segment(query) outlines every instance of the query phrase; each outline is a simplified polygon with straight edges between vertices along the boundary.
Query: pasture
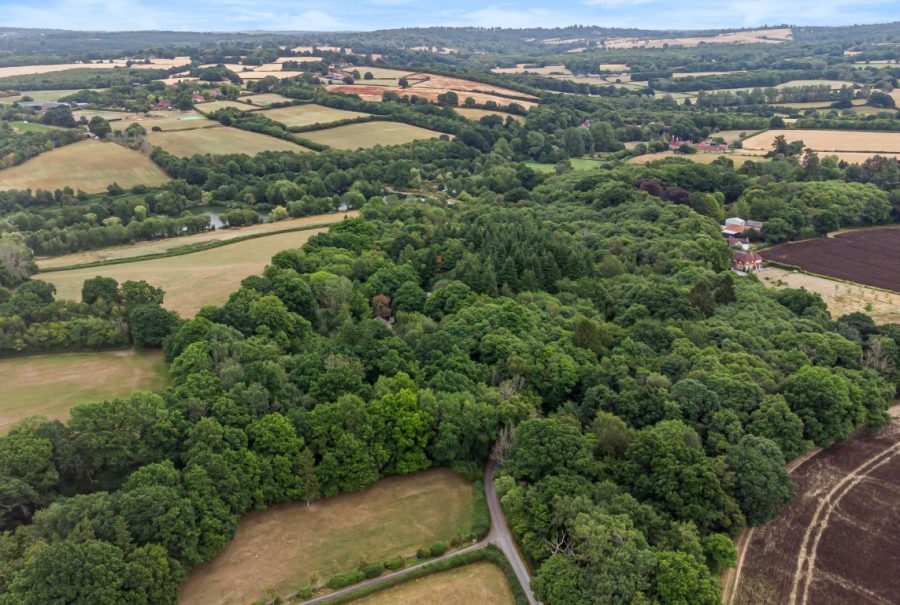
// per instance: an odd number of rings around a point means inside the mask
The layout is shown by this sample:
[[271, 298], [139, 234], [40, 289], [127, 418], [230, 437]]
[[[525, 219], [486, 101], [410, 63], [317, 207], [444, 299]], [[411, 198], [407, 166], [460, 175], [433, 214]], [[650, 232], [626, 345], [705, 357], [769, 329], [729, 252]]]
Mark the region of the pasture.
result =
[[526, 73], [542, 75], [572, 75], [571, 71], [563, 65], [558, 65], [536, 66], [525, 63], [518, 63], [516, 67], [506, 68], [497, 67], [490, 70], [494, 73], [503, 74], [522, 74]]
[[861, 312], [869, 314], [877, 324], [900, 323], [900, 294], [874, 288], [855, 283], [838, 281], [821, 276], [795, 271], [790, 271], [774, 267], [768, 267], [757, 275], [763, 284], [776, 289], [791, 288], [802, 289], [819, 294], [826, 303], [829, 311], [834, 319], [853, 312]]
[[117, 183], [125, 189], [137, 185], [158, 186], [168, 181], [169, 177], [147, 157], [140, 153], [111, 142], [85, 140], [45, 152], [23, 163], [0, 171], [0, 189], [41, 189], [52, 191], [68, 186], [87, 192], [104, 191], [109, 184]]
[[195, 104], [194, 107], [199, 111], [205, 114], [209, 114], [221, 109], [232, 108], [238, 109], [242, 111], [252, 111], [258, 108], [248, 104], [235, 101], [225, 100], [220, 101], [211, 101]]
[[515, 602], [504, 573], [498, 566], [488, 562], [480, 562], [467, 565], [443, 572], [435, 573], [377, 592], [365, 597], [352, 601], [352, 605], [428, 605], [432, 603], [440, 603], [444, 605], [469, 605], [475, 603], [489, 605], [513, 605]]
[[306, 104], [266, 110], [260, 112], [267, 117], [290, 127], [302, 127], [317, 124], [325, 124], [345, 120], [367, 117], [371, 114], [361, 112], [336, 109], [315, 104]]
[[[20, 95], [9, 97], [0, 97], [0, 103], [13, 103], [21, 100], [25, 97], [29, 97], [35, 102], [54, 102], [80, 91], [80, 89], [65, 89], [61, 90], [22, 91]], [[97, 91], [101, 89], [89, 89]]]
[[39, 123], [23, 121], [13, 121], [8, 124], [16, 131], [20, 133], [35, 132], [47, 132], [55, 130], [60, 130], [60, 128], [58, 127], [46, 125]]
[[354, 569], [361, 560], [374, 561], [397, 555], [411, 556], [420, 547], [471, 531], [475, 487], [462, 476], [447, 469], [433, 469], [415, 474], [385, 478], [362, 492], [349, 493], [314, 502], [309, 510], [304, 502], [280, 504], [263, 511], [251, 511], [241, 519], [235, 538], [213, 561], [195, 568], [181, 588], [179, 601], [181, 605], [243, 605], [270, 593], [283, 594], [306, 583], [314, 573], [324, 581], [333, 575]]
[[202, 128], [219, 127], [220, 123], [206, 118], [201, 114], [195, 111], [188, 111], [179, 113], [171, 112], [167, 112], [159, 116], [155, 116], [140, 121], [141, 125], [149, 132], [154, 127], [158, 127], [163, 131], [195, 129]]
[[152, 145], [161, 147], [166, 151], [180, 157], [189, 157], [196, 154], [203, 155], [243, 154], [254, 155], [266, 151], [279, 151], [310, 152], [311, 150], [287, 141], [266, 135], [230, 127], [216, 127], [191, 130], [179, 130], [148, 133], [147, 140]]
[[301, 247], [310, 237], [328, 229], [324, 228], [284, 233], [242, 241], [190, 254], [97, 267], [40, 273], [38, 278], [56, 285], [58, 299], [80, 300], [81, 287], [85, 279], [97, 276], [111, 277], [121, 282], [128, 280], [144, 280], [165, 291], [164, 307], [191, 318], [204, 305], [224, 303], [231, 292], [237, 290], [242, 280], [247, 276], [260, 273], [275, 253], [285, 249]]
[[257, 106], [268, 106], [277, 103], [293, 102], [295, 100], [275, 93], [262, 93], [239, 97], [241, 102]]
[[265, 223], [239, 228], [219, 229], [212, 231], [179, 237], [137, 242], [129, 245], [109, 247], [77, 252], [60, 256], [37, 258], [39, 270], [44, 270], [96, 262], [125, 259], [165, 253], [189, 246], [195, 246], [211, 242], [223, 242], [250, 235], [271, 234], [313, 225], [326, 225], [341, 221], [346, 217], [358, 217], [358, 211], [345, 212], [316, 215], [270, 223]]
[[3, 386], [3, 396], [0, 405], [0, 434], [6, 433], [12, 424], [29, 416], [37, 414], [60, 420], [67, 418], [69, 409], [79, 404], [125, 397], [135, 392], [161, 390], [167, 383], [165, 362], [160, 351], [143, 351], [124, 350], [118, 351], [49, 354], [13, 358], [0, 360], [0, 382]]
[[314, 142], [345, 150], [374, 147], [378, 145], [393, 145], [404, 144], [416, 140], [440, 137], [441, 133], [403, 123], [383, 121], [370, 122], [346, 125], [328, 129], [305, 133], [302, 135]]
[[900, 153], [900, 132], [855, 131], [835, 130], [776, 130], [767, 131], [748, 138], [743, 141], [743, 149], [770, 151], [775, 138], [781, 135], [785, 136], [788, 142], [802, 140], [806, 146], [821, 154], [828, 152], [847, 152], [864, 153], [870, 156], [878, 154]]

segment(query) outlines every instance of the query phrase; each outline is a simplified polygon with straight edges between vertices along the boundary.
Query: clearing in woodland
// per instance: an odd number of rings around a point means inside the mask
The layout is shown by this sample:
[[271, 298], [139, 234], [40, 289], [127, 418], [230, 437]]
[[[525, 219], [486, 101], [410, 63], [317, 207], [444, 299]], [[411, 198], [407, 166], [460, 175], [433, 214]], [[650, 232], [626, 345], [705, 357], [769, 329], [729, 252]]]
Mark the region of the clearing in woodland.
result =
[[284, 594], [308, 582], [311, 576], [317, 573], [323, 582], [333, 575], [353, 570], [361, 560], [376, 561], [396, 555], [410, 556], [419, 548], [437, 541], [447, 541], [458, 534], [471, 532], [475, 486], [461, 475], [447, 469], [433, 469], [423, 472], [383, 479], [367, 489], [313, 502], [310, 508], [303, 502], [280, 504], [263, 511], [250, 512], [241, 519], [236, 536], [214, 560], [195, 569], [180, 590], [180, 605], [243, 605], [271, 593]]
[[29, 416], [38, 414], [61, 420], [67, 418], [69, 409], [75, 405], [124, 397], [138, 391], [158, 391], [167, 385], [165, 362], [160, 351], [137, 352], [130, 350], [114, 351], [37, 355], [0, 360], [0, 382], [3, 386], [3, 396], [0, 405], [0, 433], [6, 433], [12, 424]]
[[447, 571], [428, 575], [375, 593], [371, 595], [352, 601], [352, 605], [429, 605], [437, 602], [443, 605], [468, 605], [473, 604], [498, 605], [513, 605], [515, 601], [503, 571], [494, 564], [487, 562], [480, 562], [467, 565]]
[[276, 253], [282, 250], [301, 247], [311, 236], [327, 230], [327, 227], [302, 231], [283, 233], [246, 240], [211, 249], [184, 255], [98, 267], [41, 273], [38, 278], [54, 284], [57, 288], [57, 299], [80, 300], [83, 281], [96, 276], [112, 277], [121, 283], [127, 280], [143, 280], [165, 291], [164, 307], [177, 312], [186, 317], [193, 317], [203, 305], [221, 305], [226, 301], [230, 293], [238, 289], [242, 280], [248, 276], [260, 273]]
[[21, 164], [0, 171], [0, 189], [25, 189], [53, 191], [67, 186], [87, 192], [97, 192], [105, 190], [108, 185], [115, 183], [126, 189], [136, 185], [159, 186], [170, 179], [159, 167], [143, 154], [112, 142], [85, 140], [48, 151]]
[[408, 143], [416, 140], [440, 137], [442, 133], [398, 122], [379, 121], [351, 124], [318, 131], [303, 133], [304, 137], [314, 142], [340, 149], [348, 150], [373, 147], [377, 145], [395, 145]]
[[361, 112], [336, 109], [315, 104], [302, 104], [288, 107], [266, 110], [261, 113], [270, 119], [281, 123], [289, 127], [303, 127], [315, 124], [326, 124], [339, 121], [367, 117], [371, 114]]
[[230, 127], [214, 127], [201, 129], [158, 132], [148, 132], [147, 139], [149, 143], [179, 157], [189, 157], [196, 154], [203, 155], [246, 154], [251, 156], [266, 151], [312, 152], [311, 150], [291, 142], [266, 135]]

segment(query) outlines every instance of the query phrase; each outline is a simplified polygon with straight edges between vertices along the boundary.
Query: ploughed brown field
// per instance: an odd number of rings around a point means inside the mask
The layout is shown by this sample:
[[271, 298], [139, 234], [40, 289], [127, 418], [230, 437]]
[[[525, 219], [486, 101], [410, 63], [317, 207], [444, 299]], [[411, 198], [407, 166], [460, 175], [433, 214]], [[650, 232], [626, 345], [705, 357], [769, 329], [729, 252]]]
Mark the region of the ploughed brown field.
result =
[[808, 240], [780, 245], [759, 252], [765, 259], [793, 265], [810, 272], [900, 292], [900, 228], [881, 228], [852, 231], [832, 237]]
[[884, 605], [897, 603], [900, 592], [900, 495], [900, 422], [895, 419], [891, 427], [878, 431], [867, 430], [846, 442], [819, 453], [797, 466], [791, 473], [797, 487], [797, 495], [771, 523], [752, 530], [739, 563], [737, 586], [729, 605]]

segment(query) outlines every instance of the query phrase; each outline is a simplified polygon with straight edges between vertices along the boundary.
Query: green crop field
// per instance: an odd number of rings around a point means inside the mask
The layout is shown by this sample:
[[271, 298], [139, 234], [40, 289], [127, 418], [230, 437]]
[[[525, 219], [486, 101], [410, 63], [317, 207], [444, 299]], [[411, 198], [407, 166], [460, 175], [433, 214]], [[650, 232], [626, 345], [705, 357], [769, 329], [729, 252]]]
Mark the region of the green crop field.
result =
[[193, 316], [203, 305], [224, 303], [230, 293], [238, 289], [241, 281], [247, 276], [260, 273], [274, 254], [284, 249], [301, 247], [312, 235], [327, 230], [328, 228], [282, 233], [238, 242], [190, 254], [106, 266], [45, 273], [40, 273], [38, 278], [56, 285], [58, 299], [80, 300], [81, 288], [84, 280], [98, 275], [111, 277], [121, 282], [128, 280], [145, 280], [154, 286], [162, 288], [166, 292], [164, 306], [186, 317]]
[[311, 150], [287, 141], [266, 135], [229, 127], [215, 127], [190, 130], [182, 130], [162, 132], [149, 132], [147, 138], [151, 145], [162, 147], [166, 151], [180, 157], [189, 157], [196, 154], [204, 155], [209, 154], [216, 155], [238, 153], [253, 155], [266, 151], [283, 151], [306, 152]]
[[0, 382], [3, 386], [3, 396], [0, 400], [0, 433], [6, 433], [12, 424], [26, 417], [38, 414], [57, 419], [67, 418], [70, 407], [79, 404], [128, 396], [135, 391], [153, 391], [163, 389], [167, 383], [166, 365], [160, 352], [137, 352], [128, 350], [81, 353], [67, 353], [31, 356], [0, 360]]
[[315, 142], [339, 149], [348, 149], [369, 148], [378, 145], [394, 145], [407, 143], [415, 140], [439, 137], [441, 133], [414, 126], [395, 122], [377, 121], [357, 124], [352, 124], [314, 132], [304, 133], [304, 137]]
[[102, 192], [109, 184], [116, 183], [125, 188], [140, 184], [154, 186], [167, 182], [170, 178], [147, 157], [140, 153], [111, 142], [100, 142], [92, 140], [85, 140], [46, 152], [21, 164], [0, 171], [0, 189], [41, 189], [52, 191], [67, 186], [88, 192]]
[[260, 113], [271, 119], [290, 127], [297, 126], [308, 126], [314, 124], [323, 124], [362, 117], [366, 117], [371, 114], [361, 112], [340, 110], [313, 104], [305, 104], [275, 109], [267, 110]]
[[333, 575], [351, 570], [362, 560], [375, 561], [395, 555], [413, 555], [418, 548], [439, 540], [445, 542], [457, 534], [471, 532], [474, 498], [474, 486], [461, 475], [447, 469], [432, 470], [383, 479], [364, 491], [346, 494], [314, 502], [309, 510], [304, 502], [277, 505], [266, 510], [249, 513], [242, 518], [235, 538], [214, 560], [195, 569], [181, 589], [179, 601], [180, 605], [217, 605], [223, 603], [250, 603], [271, 591], [285, 593], [307, 582], [312, 574], [317, 573], [324, 580]]

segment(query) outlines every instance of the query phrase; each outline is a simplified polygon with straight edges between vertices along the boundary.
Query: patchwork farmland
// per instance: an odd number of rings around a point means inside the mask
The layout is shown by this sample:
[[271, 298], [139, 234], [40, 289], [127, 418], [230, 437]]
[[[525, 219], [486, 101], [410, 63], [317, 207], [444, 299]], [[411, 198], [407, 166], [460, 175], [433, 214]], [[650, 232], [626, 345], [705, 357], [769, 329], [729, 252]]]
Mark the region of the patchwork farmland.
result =
[[900, 132], [849, 131], [827, 130], [779, 130], [775, 129], [766, 131], [743, 140], [743, 148], [747, 150], [771, 151], [776, 136], [784, 136], [788, 142], [802, 140], [806, 146], [825, 156], [831, 152], [851, 152], [857, 154], [863, 154], [867, 157], [878, 155], [884, 155], [896, 157], [900, 154]]

